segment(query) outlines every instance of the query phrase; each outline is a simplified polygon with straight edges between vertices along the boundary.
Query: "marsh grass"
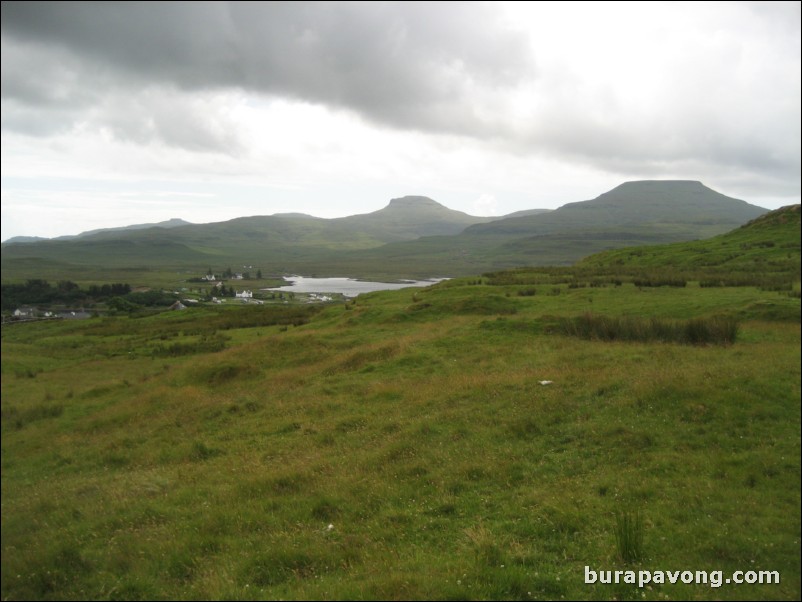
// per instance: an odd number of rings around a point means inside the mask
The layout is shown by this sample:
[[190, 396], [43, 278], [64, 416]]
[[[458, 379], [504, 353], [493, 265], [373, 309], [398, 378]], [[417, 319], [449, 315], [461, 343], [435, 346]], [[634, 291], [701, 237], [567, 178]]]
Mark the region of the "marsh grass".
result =
[[738, 321], [728, 316], [716, 316], [695, 318], [687, 320], [667, 320], [654, 317], [648, 318], [632, 316], [610, 316], [587, 313], [579, 317], [559, 319], [552, 328], [553, 332], [590, 340], [675, 343], [693, 345], [730, 345], [736, 341], [738, 330]]
[[641, 512], [637, 510], [617, 510], [614, 515], [615, 521], [614, 533], [617, 558], [626, 564], [633, 564], [644, 560], [644, 521]]

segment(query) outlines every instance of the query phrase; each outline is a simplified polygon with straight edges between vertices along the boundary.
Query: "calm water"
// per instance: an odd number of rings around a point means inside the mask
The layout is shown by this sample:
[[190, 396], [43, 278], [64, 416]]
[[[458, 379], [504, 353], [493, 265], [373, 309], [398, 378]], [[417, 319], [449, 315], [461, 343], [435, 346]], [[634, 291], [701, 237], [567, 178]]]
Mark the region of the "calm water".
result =
[[410, 287], [422, 287], [431, 285], [441, 280], [406, 281], [399, 283], [392, 283], [355, 280], [348, 278], [311, 278], [299, 276], [291, 276], [283, 278], [291, 284], [285, 286], [263, 289], [261, 290], [301, 293], [338, 293], [348, 297], [354, 297], [362, 293], [384, 290], [395, 290]]

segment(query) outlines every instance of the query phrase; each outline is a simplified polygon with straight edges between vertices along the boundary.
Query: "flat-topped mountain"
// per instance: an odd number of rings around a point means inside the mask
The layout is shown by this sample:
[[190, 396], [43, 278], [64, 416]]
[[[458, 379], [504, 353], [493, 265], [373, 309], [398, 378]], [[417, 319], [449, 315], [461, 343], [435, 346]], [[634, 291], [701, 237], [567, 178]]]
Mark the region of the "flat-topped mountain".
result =
[[764, 213], [766, 209], [721, 194], [695, 181], [636, 181], [624, 183], [592, 200], [570, 203], [552, 211], [535, 214], [510, 216], [487, 223], [472, 225], [456, 236], [423, 238], [415, 241], [392, 244], [366, 251], [362, 259], [383, 264], [384, 268], [433, 264], [442, 270], [437, 274], [475, 274], [484, 271], [531, 265], [569, 265], [588, 255], [606, 250], [636, 245], [654, 244], [701, 239], [727, 232]]
[[469, 229], [467, 233], [483, 234], [497, 232], [527, 235], [547, 234], [560, 231], [613, 226], [617, 227], [638, 224], [669, 224], [697, 226], [711, 225], [720, 233], [735, 227], [764, 213], [765, 209], [719, 193], [696, 181], [673, 180], [660, 181], [649, 180], [626, 182], [592, 200], [570, 203], [546, 214], [503, 219], [487, 225], [479, 225]]
[[766, 212], [763, 208], [721, 194], [695, 181], [639, 181], [625, 183], [591, 200], [566, 204], [555, 210], [530, 210], [499, 218], [473, 216], [450, 209], [425, 196], [408, 196], [392, 199], [387, 206], [375, 212], [334, 219], [325, 219], [294, 213], [239, 218], [219, 223], [129, 228], [84, 234], [71, 240], [49, 240], [1, 246], [4, 278], [27, 277], [31, 272], [16, 274], [15, 260], [25, 258], [27, 267], [35, 261], [88, 266], [191, 266], [206, 269], [210, 264], [255, 265], [268, 272], [373, 277], [419, 277], [469, 275], [491, 270], [530, 265], [566, 265], [599, 251], [630, 246], [702, 239], [726, 232]]
[[442, 209], [445, 207], [428, 197], [412, 195], [407, 195], [407, 196], [391, 199], [389, 205], [383, 210], [403, 208], [418, 208], [425, 207], [437, 209]]

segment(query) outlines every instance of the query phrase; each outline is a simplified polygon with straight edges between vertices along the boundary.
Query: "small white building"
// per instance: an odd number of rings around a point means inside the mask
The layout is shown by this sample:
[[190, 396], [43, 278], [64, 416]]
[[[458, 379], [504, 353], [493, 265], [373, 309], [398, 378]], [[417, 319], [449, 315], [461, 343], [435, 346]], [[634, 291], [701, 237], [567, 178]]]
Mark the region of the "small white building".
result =
[[237, 298], [248, 299], [252, 299], [253, 295], [252, 291], [248, 290], [244, 290], [240, 292], [236, 292], [235, 294]]

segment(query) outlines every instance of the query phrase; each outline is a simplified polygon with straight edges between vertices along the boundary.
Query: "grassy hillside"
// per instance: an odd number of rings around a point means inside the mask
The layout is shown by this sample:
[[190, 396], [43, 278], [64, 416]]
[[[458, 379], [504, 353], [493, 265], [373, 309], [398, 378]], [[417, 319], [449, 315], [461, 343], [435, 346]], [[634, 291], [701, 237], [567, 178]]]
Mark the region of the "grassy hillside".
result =
[[800, 207], [796, 205], [770, 212], [728, 233], [705, 240], [663, 245], [636, 246], [592, 255], [570, 267], [527, 267], [488, 274], [489, 281], [496, 283], [534, 284], [556, 280], [577, 287], [626, 282], [647, 286], [684, 286], [689, 283], [705, 287], [728, 286], [754, 286], [800, 296], [800, 239], [802, 235], [800, 224]]
[[425, 197], [405, 197], [393, 200], [386, 208], [372, 213], [335, 219], [325, 219], [299, 214], [284, 214], [238, 218], [220, 223], [186, 225], [171, 228], [127, 229], [110, 229], [68, 240], [52, 240], [18, 244], [4, 244], [2, 248], [4, 272], [8, 271], [14, 279], [18, 272], [15, 263], [23, 259], [36, 258], [69, 263], [76, 266], [89, 265], [106, 268], [135, 267], [141, 265], [156, 267], [197, 267], [216, 262], [259, 264], [266, 272], [296, 271], [295, 263], [330, 259], [333, 251], [362, 250], [397, 241], [414, 239], [421, 236], [455, 234], [472, 224], [488, 221], [493, 218], [477, 217], [449, 209]]
[[[426, 289], [369, 294], [343, 306], [202, 308], [153, 316], [12, 325], [2, 329], [2, 598], [7, 599], [683, 599], [800, 599], [800, 338], [798, 297], [751, 287], [637, 287], [630, 283], [574, 289], [558, 275], [543, 273], [538, 284], [488, 284], [489, 278], [454, 280]], [[639, 323], [686, 326], [718, 315], [741, 320], [732, 344], [587, 340], [560, 328], [560, 323], [589, 314]], [[781, 583], [769, 585], [585, 585], [585, 566], [595, 570], [664, 570], [779, 571]], [[766, 317], [754, 309], [765, 304], [785, 309]]]
[[721, 268], [725, 270], [739, 270], [745, 268], [753, 268], [759, 270], [776, 270], [799, 265], [801, 233], [800, 205], [792, 205], [765, 214], [723, 235], [690, 243], [624, 249], [591, 256], [582, 261], [580, 265], [597, 268], [625, 265], [632, 267]]

